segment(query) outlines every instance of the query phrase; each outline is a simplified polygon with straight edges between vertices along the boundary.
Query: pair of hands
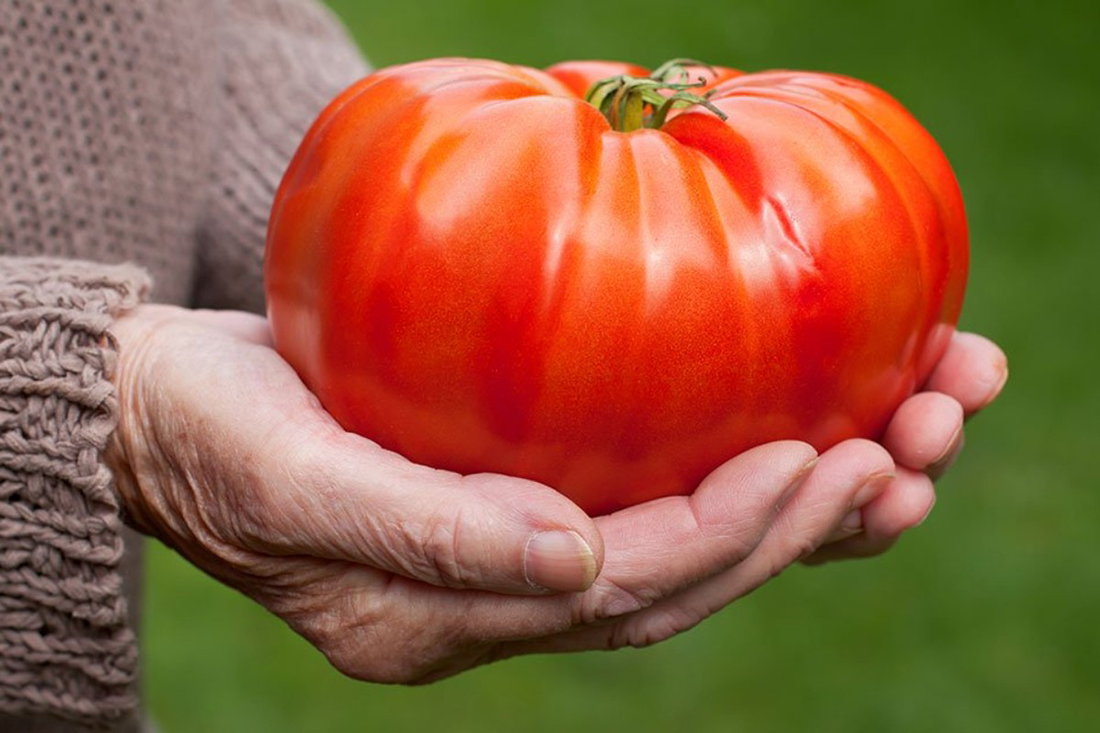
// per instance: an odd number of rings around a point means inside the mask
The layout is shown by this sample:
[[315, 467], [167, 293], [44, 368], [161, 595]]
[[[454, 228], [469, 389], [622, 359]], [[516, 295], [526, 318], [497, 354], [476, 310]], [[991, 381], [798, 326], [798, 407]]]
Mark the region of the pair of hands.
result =
[[662, 499], [592, 519], [560, 494], [535, 482], [489, 474], [464, 476], [420, 466], [340, 428], [273, 349], [265, 319], [242, 313], [141, 306], [117, 322], [120, 424], [106, 452], [126, 511], [134, 525], [171, 545], [203, 570], [254, 598], [314, 644], [342, 673], [365, 680], [408, 683], [433, 681], [486, 662], [521, 654], [648, 645], [684, 631], [800, 560], [807, 563], [879, 554], [925, 517], [935, 501], [932, 480], [946, 469], [963, 445], [963, 419], [991, 402], [1008, 378], [1005, 356], [993, 343], [974, 334], [957, 334], [925, 388], [898, 408], [880, 444], [850, 440], [819, 455], [807, 444], [792, 441], [767, 444], [738, 456], [713, 472], [691, 496]]

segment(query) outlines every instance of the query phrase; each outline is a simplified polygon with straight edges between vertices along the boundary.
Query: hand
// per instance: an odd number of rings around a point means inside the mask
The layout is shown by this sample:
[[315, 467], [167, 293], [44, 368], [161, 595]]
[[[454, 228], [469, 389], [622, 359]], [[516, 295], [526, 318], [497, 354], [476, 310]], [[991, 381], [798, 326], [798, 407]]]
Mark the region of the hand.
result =
[[896, 464], [896, 477], [874, 501], [861, 506], [845, 519], [840, 530], [817, 552], [805, 559], [806, 564], [816, 564], [830, 560], [873, 556], [881, 553], [893, 545], [904, 531], [923, 522], [937, 500], [932, 482], [942, 476], [960, 454], [964, 444], [964, 421], [991, 403], [1000, 393], [1008, 378], [1007, 360], [1000, 348], [984, 337], [970, 333], [955, 333], [947, 351], [934, 370], [923, 391], [905, 401], [892, 418], [882, 440]]
[[120, 348], [116, 373], [121, 419], [106, 455], [131, 522], [166, 541], [201, 568], [263, 604], [318, 647], [340, 671], [356, 678], [394, 682], [427, 682], [497, 658], [538, 651], [560, 651], [650, 644], [686, 629], [819, 548], [854, 508], [873, 505], [894, 476], [894, 459], [871, 441], [848, 441], [820, 455], [798, 441], [774, 443], [746, 452], [717, 469], [692, 496], [662, 499], [593, 520], [558, 493], [537, 483], [495, 475], [461, 476], [416, 465], [338, 427], [271, 347], [266, 320], [244, 314], [143, 306], [120, 320], [113, 331]]

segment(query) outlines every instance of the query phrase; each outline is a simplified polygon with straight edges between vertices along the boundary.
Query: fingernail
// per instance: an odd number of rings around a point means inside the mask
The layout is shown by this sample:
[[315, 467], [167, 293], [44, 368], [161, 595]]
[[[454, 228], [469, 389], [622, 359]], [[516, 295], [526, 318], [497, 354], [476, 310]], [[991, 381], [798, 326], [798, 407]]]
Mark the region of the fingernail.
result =
[[847, 514], [842, 521], [841, 525], [841, 529], [845, 531], [854, 533], [860, 531], [863, 525], [862, 520], [862, 510], [856, 509]]
[[782, 509], [794, 495], [811, 473], [819, 461], [819, 457], [816, 456], [802, 467], [798, 473], [793, 478], [778, 499], [776, 509]]
[[929, 463], [929, 468], [940, 464], [947, 460], [956, 450], [963, 433], [964, 427], [961, 423], [954, 432], [942, 453]]
[[574, 531], [551, 530], [535, 534], [530, 539], [525, 550], [524, 565], [526, 579], [531, 584], [548, 590], [574, 592], [586, 590], [594, 581], [596, 576], [596, 561], [590, 545]]
[[925, 513], [917, 523], [913, 525], [914, 527], [919, 526], [925, 522], [928, 517], [935, 506], [937, 497], [933, 495], [932, 501], [930, 503]]
[[961, 453], [965, 443], [965, 436], [962, 432], [962, 427], [945, 454], [929, 465], [925, 472], [934, 481], [942, 477], [953, 464]]
[[896, 475], [892, 472], [880, 473], [870, 476], [857, 491], [853, 498], [853, 506], [861, 508], [870, 502], [884, 491], [887, 485], [895, 479]]
[[985, 401], [987, 403], [993, 401], [1002, 391], [1009, 377], [1009, 371], [1006, 364], [1002, 369], [996, 384], [989, 394]]
[[995, 400], [996, 400], [1003, 390], [1009, 378], [1009, 369], [1006, 361], [999, 368], [993, 385], [986, 395], [977, 406], [969, 410], [964, 418], [964, 422], [968, 422], [977, 414]]

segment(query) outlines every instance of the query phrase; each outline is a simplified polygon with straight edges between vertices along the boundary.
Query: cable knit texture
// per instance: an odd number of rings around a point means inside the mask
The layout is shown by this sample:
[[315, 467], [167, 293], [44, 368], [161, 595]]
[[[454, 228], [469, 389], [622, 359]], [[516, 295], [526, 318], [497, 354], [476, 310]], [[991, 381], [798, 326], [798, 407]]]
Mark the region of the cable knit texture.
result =
[[0, 538], [0, 707], [16, 710], [53, 710], [73, 717], [118, 716], [130, 709], [129, 690], [137, 666], [133, 635], [127, 625], [117, 568], [123, 549], [119, 534], [119, 504], [99, 455], [117, 421], [117, 402], [109, 380], [116, 355], [107, 334], [113, 316], [135, 304], [148, 287], [147, 275], [133, 266], [99, 267], [77, 262], [63, 263], [47, 260], [4, 261], [0, 283]]
[[158, 302], [263, 311], [261, 268], [267, 216], [280, 176], [307, 126], [330, 98], [368, 70], [352, 43], [328, 10], [307, 0], [0, 0], [0, 730], [138, 730], [135, 708], [136, 643], [124, 598], [139, 586], [119, 572], [122, 552], [132, 559], [139, 546], [123, 547], [118, 502], [99, 454], [118, 417], [110, 379], [115, 353], [109, 329], [113, 318], [145, 296], [151, 274]]

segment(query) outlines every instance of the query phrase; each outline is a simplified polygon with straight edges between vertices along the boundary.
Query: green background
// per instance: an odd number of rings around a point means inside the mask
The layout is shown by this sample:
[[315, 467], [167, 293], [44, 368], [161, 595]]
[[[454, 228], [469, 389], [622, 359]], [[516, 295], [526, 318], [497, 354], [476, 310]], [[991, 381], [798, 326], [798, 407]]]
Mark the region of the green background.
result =
[[1100, 481], [1097, 477], [1100, 400], [1095, 372], [1100, 354], [1096, 277], [1100, 269], [1100, 118], [1098, 53], [1091, 47], [1100, 25], [1099, 4], [937, 1], [889, 5], [872, 2], [599, 2], [595, 0], [376, 2], [332, 1], [376, 66], [442, 55], [486, 56], [541, 66], [567, 58], [618, 58], [653, 65], [669, 57], [690, 56], [750, 70], [783, 67], [829, 70], [868, 79], [899, 97], [936, 136], [955, 167], [966, 199], [972, 234], [972, 274], [962, 326], [994, 337], [1009, 353], [1012, 375], [1001, 402], [968, 425], [968, 449], [939, 488], [940, 502], [928, 522], [880, 560], [795, 569], [686, 635], [651, 649], [513, 660], [425, 688], [408, 689], [362, 684], [344, 679], [304, 642], [247, 600], [208, 579], [159, 546], [152, 549], [145, 652], [152, 711], [167, 733], [198, 731], [522, 730], [850, 731], [1086, 731], [1100, 724]]

